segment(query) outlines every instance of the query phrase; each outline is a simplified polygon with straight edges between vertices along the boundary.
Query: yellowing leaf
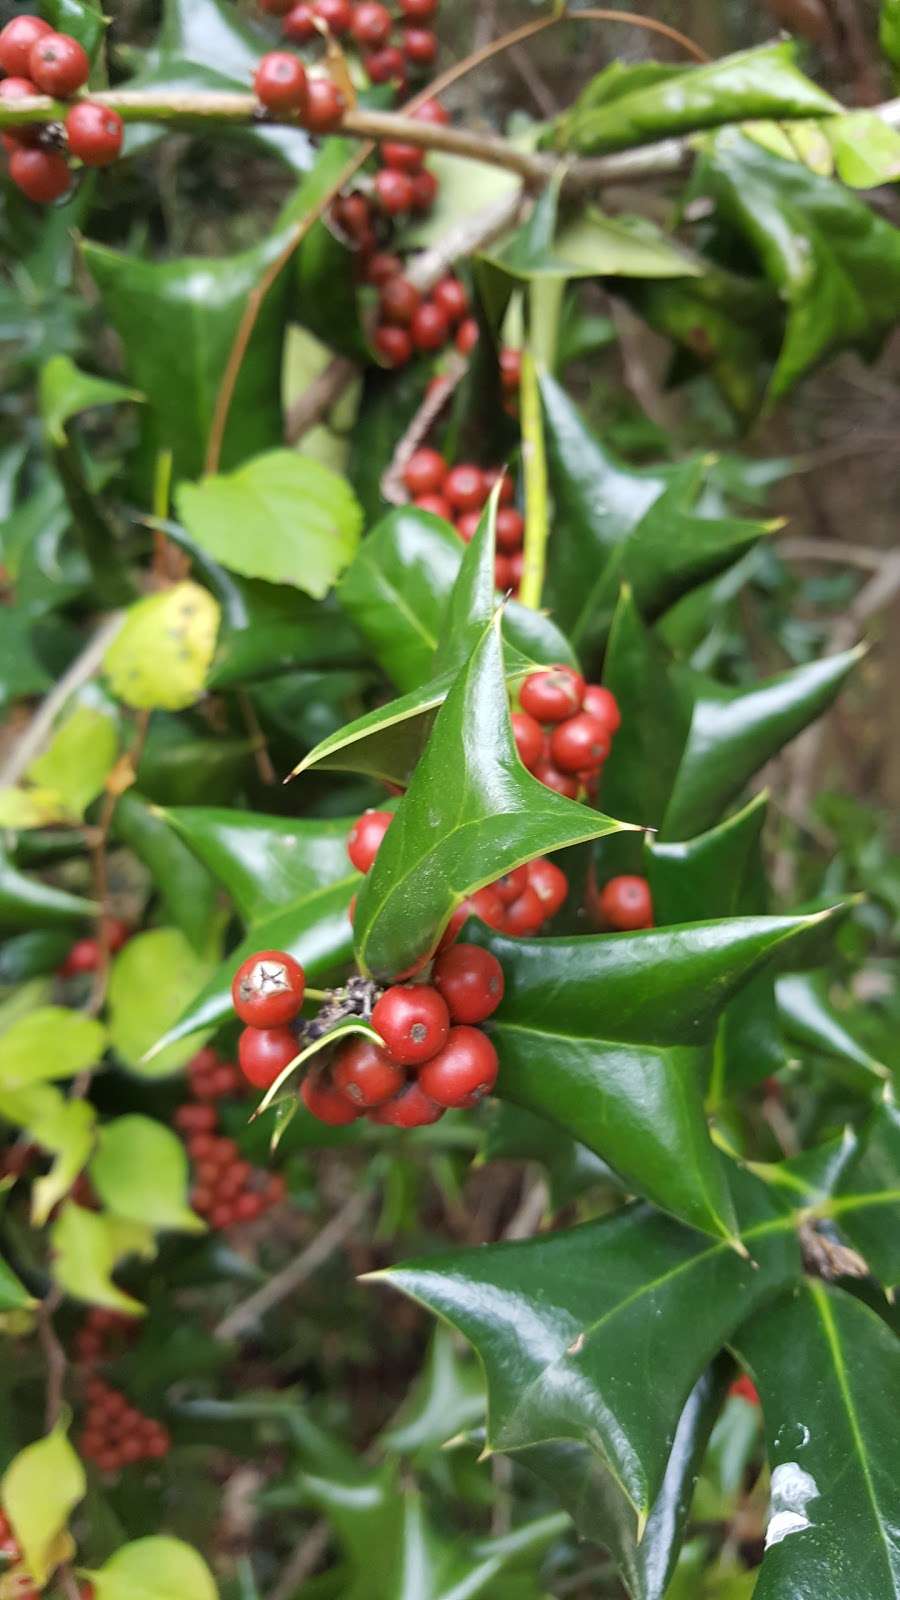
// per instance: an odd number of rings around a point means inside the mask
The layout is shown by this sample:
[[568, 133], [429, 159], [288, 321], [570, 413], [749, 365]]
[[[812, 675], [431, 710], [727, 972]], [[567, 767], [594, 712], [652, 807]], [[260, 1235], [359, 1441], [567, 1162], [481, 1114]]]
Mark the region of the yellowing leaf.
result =
[[51, 1229], [54, 1276], [61, 1287], [74, 1298], [136, 1316], [143, 1313], [143, 1306], [114, 1284], [111, 1274], [124, 1258], [135, 1254], [149, 1260], [156, 1254], [152, 1231], [140, 1223], [84, 1209], [69, 1201]]
[[104, 1205], [119, 1216], [142, 1222], [155, 1229], [172, 1228], [196, 1232], [203, 1230], [204, 1225], [185, 1203], [190, 1174], [183, 1142], [159, 1122], [138, 1114], [116, 1118], [101, 1129], [97, 1150], [90, 1164], [91, 1181]]
[[63, 1007], [45, 1006], [32, 1011], [14, 1022], [0, 1037], [0, 1090], [14, 1090], [39, 1082], [72, 1077], [94, 1065], [104, 1052], [106, 1036], [104, 1027], [95, 1020]]
[[200, 697], [215, 649], [221, 608], [207, 590], [190, 581], [184, 581], [165, 591], [138, 601], [129, 610], [121, 628], [106, 654], [104, 665], [113, 692], [126, 704], [135, 708], [178, 710], [190, 706]]
[[80, 706], [60, 725], [47, 750], [28, 767], [28, 778], [59, 797], [64, 813], [75, 820], [81, 820], [88, 805], [102, 792], [106, 778], [115, 763], [118, 747], [117, 729], [112, 717], [90, 706]]
[[193, 1548], [174, 1538], [149, 1536], [124, 1546], [99, 1569], [89, 1572], [88, 1576], [94, 1588], [95, 1600], [218, 1600], [217, 1586], [204, 1560]]
[[65, 811], [58, 794], [52, 790], [36, 788], [29, 789], [5, 788], [0, 790], [0, 828], [19, 830], [41, 827], [65, 820]]
[[68, 1440], [65, 1430], [60, 1426], [44, 1438], [22, 1450], [11, 1463], [0, 1484], [0, 1501], [22, 1551], [24, 1564], [36, 1584], [42, 1588], [59, 1562], [71, 1547], [66, 1532], [69, 1516], [85, 1494], [86, 1482], [83, 1466]]

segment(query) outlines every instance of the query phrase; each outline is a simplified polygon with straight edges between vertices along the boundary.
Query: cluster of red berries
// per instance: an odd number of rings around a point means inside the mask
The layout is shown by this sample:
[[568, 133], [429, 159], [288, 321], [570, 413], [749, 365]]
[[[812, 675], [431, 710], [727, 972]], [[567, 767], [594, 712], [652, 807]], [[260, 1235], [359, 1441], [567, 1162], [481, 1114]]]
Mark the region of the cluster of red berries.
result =
[[524, 682], [519, 693], [520, 709], [512, 714], [512, 723], [517, 748], [523, 764], [546, 786], [574, 800], [583, 789], [594, 792], [621, 718], [615, 697], [601, 685], [589, 684], [570, 666], [559, 665], [530, 675]]
[[[50, 203], [63, 197], [70, 187], [71, 175], [67, 157], [79, 159], [87, 167], [104, 167], [115, 161], [121, 152], [124, 130], [122, 119], [115, 110], [89, 99], [80, 99], [68, 112], [63, 129], [56, 125], [28, 124], [3, 133], [3, 144], [9, 156], [9, 173], [12, 181], [32, 202]], [[11, 102], [43, 94], [67, 100], [83, 88], [89, 76], [90, 60], [78, 40], [54, 29], [38, 16], [22, 15], [11, 20], [0, 33], [0, 67], [6, 75], [0, 82], [0, 98]]]
[[[57, 976], [63, 979], [93, 973], [99, 967], [101, 948], [99, 938], [81, 938], [73, 944], [65, 959], [57, 970]], [[109, 954], [115, 954], [122, 948], [131, 935], [132, 930], [128, 924], [117, 918], [106, 918], [104, 927], [105, 941]]]
[[502, 469], [484, 469], [472, 463], [461, 463], [452, 467], [437, 450], [423, 446], [410, 457], [403, 474], [404, 483], [415, 505], [452, 523], [464, 542], [469, 543], [478, 527], [483, 508], [496, 482], [500, 481], [500, 497], [496, 525], [495, 581], [498, 589], [517, 591], [521, 582], [523, 563], [524, 518], [515, 505], [515, 486], [511, 475]]
[[282, 18], [283, 36], [293, 44], [306, 45], [325, 35], [353, 44], [360, 50], [364, 69], [372, 83], [394, 83], [400, 91], [404, 90], [409, 74], [430, 68], [438, 54], [438, 41], [432, 27], [440, 0], [397, 0], [397, 16], [377, 0], [312, 0], [308, 3], [298, 3], [294, 0], [258, 0], [263, 12]]
[[284, 1199], [286, 1188], [283, 1176], [258, 1169], [243, 1157], [236, 1142], [222, 1133], [218, 1113], [213, 1102], [243, 1092], [244, 1082], [237, 1067], [224, 1061], [212, 1048], [204, 1048], [197, 1053], [189, 1065], [189, 1078], [194, 1098], [176, 1109], [173, 1122], [184, 1137], [193, 1170], [192, 1207], [218, 1232], [256, 1220]]
[[123, 1313], [100, 1307], [93, 1307], [74, 1337], [73, 1349], [75, 1357], [79, 1362], [89, 1365], [108, 1359], [118, 1346], [131, 1340], [137, 1335], [138, 1325], [135, 1319]]
[[145, 1461], [162, 1460], [171, 1450], [171, 1437], [165, 1425], [145, 1415], [128, 1401], [127, 1396], [96, 1376], [92, 1376], [85, 1387], [86, 1402], [78, 1448], [83, 1459], [94, 1462], [101, 1471], [112, 1473], [120, 1471], [123, 1467]]
[[211, 1045], [198, 1050], [189, 1062], [187, 1068], [191, 1093], [194, 1100], [207, 1103], [242, 1095], [245, 1087], [243, 1079], [236, 1065], [226, 1060]]

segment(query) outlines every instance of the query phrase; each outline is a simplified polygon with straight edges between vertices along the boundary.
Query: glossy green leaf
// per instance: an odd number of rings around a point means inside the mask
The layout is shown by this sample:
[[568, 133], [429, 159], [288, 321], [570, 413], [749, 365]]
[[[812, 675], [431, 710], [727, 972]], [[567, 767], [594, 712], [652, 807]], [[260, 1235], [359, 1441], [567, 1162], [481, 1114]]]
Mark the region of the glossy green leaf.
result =
[[435, 945], [454, 908], [478, 888], [534, 856], [616, 831], [621, 824], [550, 792], [525, 770], [516, 753], [510, 722], [498, 619], [487, 628], [438, 714], [428, 744], [359, 898], [355, 923], [355, 948], [362, 970], [389, 977], [408, 968]]
[[413, 506], [390, 511], [366, 537], [337, 590], [342, 605], [371, 646], [375, 659], [401, 692], [412, 690], [430, 678], [443, 610], [462, 563], [462, 543], [450, 525]]
[[20, 1451], [8, 1467], [0, 1483], [0, 1502], [22, 1552], [25, 1568], [36, 1584], [42, 1589], [57, 1566], [74, 1548], [68, 1532], [69, 1516], [85, 1495], [86, 1479], [83, 1465], [68, 1439], [64, 1425], [59, 1425], [44, 1437]]
[[33, 1011], [16, 1022], [0, 1036], [0, 1086], [4, 1091], [25, 1088], [34, 1083], [72, 1077], [96, 1064], [105, 1047], [106, 1036], [104, 1027], [94, 1019], [63, 1007], [47, 1006]]
[[104, 15], [99, 0], [48, 0], [41, 9], [43, 15], [56, 30], [69, 34], [80, 42], [94, 62], [95, 67], [90, 80], [92, 85], [97, 82], [96, 57], [104, 39], [108, 20]]
[[347, 838], [356, 819], [287, 818], [239, 811], [198, 808], [174, 808], [163, 814], [171, 827], [228, 892], [245, 922], [254, 924], [278, 910], [301, 902], [320, 889], [334, 885], [355, 886], [359, 877], [347, 858]]
[[496, 270], [526, 282], [542, 278], [574, 279], [595, 276], [621, 276], [643, 278], [700, 276], [704, 267], [647, 219], [625, 215], [609, 218], [593, 207], [560, 229], [557, 220], [561, 169], [556, 181], [548, 184], [536, 202], [530, 217], [496, 246], [485, 252], [485, 258]]
[[889, 1078], [888, 1069], [868, 1052], [847, 1028], [827, 997], [827, 986], [818, 976], [806, 974], [788, 974], [777, 980], [776, 991], [778, 1008], [788, 1036], [795, 1043], [860, 1068], [880, 1078]]
[[160, 1122], [140, 1115], [127, 1115], [113, 1119], [102, 1126], [89, 1169], [92, 1184], [104, 1206], [117, 1216], [144, 1224], [155, 1230], [176, 1229], [191, 1232], [203, 1232], [204, 1225], [186, 1203], [191, 1173], [183, 1141]]
[[97, 1600], [177, 1600], [218, 1600], [218, 1589], [209, 1568], [196, 1550], [179, 1540], [165, 1536], [150, 1536], [124, 1545], [100, 1568], [87, 1571]]
[[214, 933], [217, 910], [217, 894], [213, 878], [197, 857], [185, 844], [166, 816], [131, 789], [119, 798], [113, 820], [113, 833], [119, 842], [131, 849], [151, 874], [154, 889], [160, 897], [163, 923], [178, 927], [198, 954], [207, 950]]
[[389, 1453], [423, 1458], [432, 1454], [457, 1435], [467, 1431], [482, 1421], [485, 1408], [484, 1378], [468, 1352], [464, 1355], [455, 1336], [439, 1325], [434, 1332], [422, 1372], [399, 1412], [379, 1437], [380, 1446]]
[[178, 928], [155, 928], [132, 937], [113, 960], [108, 991], [110, 1045], [119, 1059], [131, 1069], [149, 1077], [166, 1076], [181, 1069], [202, 1040], [192, 1043], [176, 1042], [149, 1062], [144, 1057], [164, 1032], [174, 1024], [214, 971], [215, 959], [211, 952], [199, 956]]
[[[671, 672], [667, 656], [656, 636], [643, 623], [629, 589], [623, 589], [613, 620], [604, 664], [603, 683], [613, 692], [624, 716], [603, 770], [602, 801], [616, 816], [641, 825], [658, 827], [664, 815], [677, 775], [691, 720], [691, 700], [683, 685]], [[693, 818], [685, 832], [694, 833]]]
[[670, 373], [670, 383], [687, 380], [699, 372], [709, 374], [738, 418], [748, 421], [756, 416], [764, 398], [770, 367], [767, 357], [776, 355], [784, 314], [772, 286], [712, 267], [701, 278], [658, 281], [633, 281], [622, 284], [621, 291], [640, 316], [657, 332], [672, 340], [678, 348], [679, 361]]
[[893, 1600], [900, 1588], [900, 1535], [896, 1515], [896, 1488], [900, 1457], [894, 1422], [900, 1408], [900, 1354], [894, 1335], [866, 1305], [818, 1280], [807, 1280], [801, 1289], [760, 1311], [735, 1337], [738, 1353], [751, 1370], [762, 1397], [772, 1478], [765, 1555], [754, 1595], [757, 1600], [779, 1600], [791, 1594], [853, 1595], [855, 1600]]
[[644, 844], [646, 875], [651, 887], [655, 922], [659, 925], [737, 915], [749, 909], [743, 902], [743, 892], [753, 853], [758, 846], [767, 813], [768, 795], [764, 792], [755, 797], [740, 811], [707, 832], [684, 842], [664, 842], [651, 835]]
[[496, 518], [499, 501], [499, 485], [493, 491], [481, 515], [475, 535], [466, 545], [457, 577], [444, 608], [433, 664], [433, 672], [439, 676], [446, 672], [457, 673], [464, 668], [490, 623], [496, 609], [494, 576], [496, 555]]
[[140, 1315], [144, 1307], [114, 1283], [112, 1274], [125, 1259], [135, 1255], [150, 1260], [156, 1252], [152, 1231], [142, 1223], [82, 1208], [69, 1199], [54, 1222], [50, 1232], [54, 1277], [62, 1289], [74, 1299], [120, 1311], [127, 1315]]
[[[488, 1438], [490, 1449], [512, 1451], [545, 1442], [573, 1439], [603, 1456], [642, 1523], [662, 1485], [677, 1424], [692, 1388], [718, 1349], [750, 1312], [795, 1278], [800, 1266], [789, 1218], [777, 1212], [760, 1184], [736, 1180], [745, 1242], [754, 1260], [741, 1258], [724, 1240], [711, 1242], [638, 1204], [605, 1219], [527, 1242], [458, 1250], [375, 1274], [436, 1312], [473, 1342], [485, 1367], [489, 1395]], [[643, 1373], [666, 1370], [666, 1386], [635, 1380], [635, 1348], [640, 1348]]]
[[772, 398], [781, 397], [808, 370], [837, 349], [852, 347], [872, 357], [895, 321], [895, 308], [900, 286], [900, 232], [844, 187], [765, 150], [733, 129], [716, 135], [694, 180], [695, 192], [714, 199], [717, 217], [739, 230], [759, 257], [765, 273], [790, 306], [785, 339], [771, 383]]
[[143, 398], [138, 392], [115, 382], [86, 373], [77, 367], [69, 356], [61, 355], [52, 358], [42, 368], [39, 380], [39, 399], [42, 421], [51, 443], [57, 446], [65, 445], [66, 425], [72, 418], [86, 410], [129, 401], [139, 401]]
[[4, 849], [0, 845], [0, 925], [13, 928], [32, 927], [62, 927], [81, 922], [97, 914], [97, 906], [92, 902], [51, 886], [18, 871]]
[[32, 930], [5, 940], [0, 947], [0, 986], [19, 985], [31, 978], [43, 976], [55, 972], [65, 959], [72, 942], [71, 936], [62, 931], [48, 930]]
[[837, 109], [833, 98], [804, 76], [795, 65], [796, 48], [791, 42], [741, 52], [704, 65], [683, 67], [674, 72], [666, 71], [662, 81], [649, 81], [644, 64], [634, 68], [633, 88], [621, 68], [615, 79], [615, 97], [603, 103], [602, 82], [591, 84], [557, 126], [554, 139], [560, 148], [586, 153], [626, 148], [673, 133], [683, 133], [749, 119], [819, 117]]
[[739, 918], [636, 933], [517, 941], [476, 927], [471, 937], [493, 949], [505, 970], [505, 998], [490, 1025], [501, 1063], [497, 1093], [556, 1123], [610, 1163], [630, 1187], [697, 1228], [729, 1236], [735, 1224], [720, 1166], [709, 1141], [702, 1104], [700, 1046], [713, 1039], [718, 1014], [761, 967], [818, 934], [819, 916], [787, 918]]
[[325, 596], [355, 552], [362, 524], [362, 511], [347, 483], [321, 463], [287, 450], [275, 450], [247, 462], [231, 474], [203, 478], [199, 483], [184, 483], [176, 496], [181, 518], [194, 540], [226, 567], [249, 577], [295, 586], [317, 599]]
[[[341, 240], [321, 216], [313, 225], [296, 252], [293, 269], [294, 277], [293, 316], [332, 352], [363, 363], [373, 359], [361, 312], [357, 253]], [[314, 167], [288, 205], [287, 213], [292, 216], [300, 215], [319, 203], [327, 189], [338, 180], [350, 161], [358, 155], [358, 144], [354, 140], [332, 137], [320, 149]]]
[[621, 1179], [597, 1154], [555, 1125], [509, 1101], [501, 1101], [494, 1106], [481, 1151], [483, 1161], [506, 1160], [539, 1162], [546, 1172], [550, 1190], [550, 1210], [560, 1210], [587, 1192], [598, 1188], [622, 1192]]
[[900, 1283], [900, 1116], [892, 1103], [887, 1101], [873, 1112], [855, 1137], [844, 1141], [833, 1187], [834, 1197], [828, 1211], [835, 1217], [842, 1232], [861, 1253], [884, 1287], [891, 1290]]
[[104, 669], [113, 693], [126, 704], [137, 709], [182, 710], [199, 700], [215, 648], [220, 613], [218, 605], [206, 589], [187, 579], [157, 593], [145, 596], [130, 608], [104, 659]]

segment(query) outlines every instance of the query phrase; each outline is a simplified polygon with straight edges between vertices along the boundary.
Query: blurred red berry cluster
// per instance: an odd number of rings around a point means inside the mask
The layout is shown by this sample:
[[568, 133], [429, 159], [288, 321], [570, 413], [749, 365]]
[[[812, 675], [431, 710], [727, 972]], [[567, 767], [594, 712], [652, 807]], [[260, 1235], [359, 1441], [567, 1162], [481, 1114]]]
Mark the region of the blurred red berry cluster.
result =
[[[72, 177], [67, 156], [93, 168], [111, 164], [120, 154], [125, 128], [118, 112], [98, 102], [80, 98], [68, 112], [61, 136], [55, 125], [30, 123], [5, 131], [1, 140], [9, 158], [9, 174], [13, 183], [33, 202], [47, 204], [66, 196]], [[0, 67], [5, 75], [0, 82], [0, 99], [10, 102], [43, 95], [67, 101], [87, 84], [90, 68], [88, 55], [79, 41], [35, 15], [22, 14], [9, 21], [0, 33]]]
[[374, 0], [287, 0], [259, 0], [260, 10], [280, 18], [283, 36], [290, 43], [302, 46], [315, 44], [328, 37], [339, 40], [344, 49], [352, 48], [359, 52], [362, 65], [371, 82], [381, 84], [392, 83], [401, 94], [406, 87], [408, 79], [431, 68], [438, 55], [438, 39], [433, 30], [439, 7], [439, 0], [399, 0], [393, 9]]
[[225, 1230], [257, 1219], [284, 1199], [286, 1189], [283, 1176], [258, 1169], [243, 1157], [236, 1142], [222, 1133], [215, 1102], [242, 1094], [246, 1086], [237, 1065], [227, 1062], [212, 1048], [206, 1047], [197, 1053], [187, 1068], [194, 1099], [183, 1104], [175, 1112], [173, 1122], [184, 1138], [193, 1170], [192, 1207], [217, 1231]]
[[464, 542], [469, 543], [477, 530], [485, 504], [495, 484], [499, 481], [500, 491], [496, 525], [495, 581], [498, 589], [517, 592], [521, 582], [523, 567], [524, 517], [515, 505], [516, 493], [513, 477], [501, 467], [485, 469], [473, 463], [460, 463], [452, 467], [436, 449], [421, 447], [411, 456], [403, 472], [404, 483], [415, 505], [452, 523]]
[[162, 1460], [169, 1452], [172, 1442], [166, 1425], [144, 1414], [129, 1402], [126, 1396], [97, 1376], [92, 1376], [86, 1384], [84, 1412], [78, 1446], [82, 1458], [93, 1463], [103, 1472], [114, 1473], [129, 1465], [144, 1461]]

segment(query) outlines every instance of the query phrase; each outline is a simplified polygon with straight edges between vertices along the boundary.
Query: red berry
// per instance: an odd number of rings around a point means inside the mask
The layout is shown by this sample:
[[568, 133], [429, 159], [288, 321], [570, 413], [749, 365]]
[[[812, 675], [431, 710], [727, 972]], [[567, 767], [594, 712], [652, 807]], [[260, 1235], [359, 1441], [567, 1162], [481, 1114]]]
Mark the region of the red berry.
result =
[[402, 272], [402, 262], [400, 257], [388, 252], [376, 252], [370, 259], [366, 266], [365, 281], [378, 287], [382, 287], [392, 278]]
[[[40, 93], [36, 85], [26, 77], [12, 76], [0, 80], [0, 100], [14, 101], [35, 96]], [[7, 130], [3, 137], [5, 147], [11, 152], [18, 145], [31, 145], [37, 142], [43, 125], [39, 124], [29, 124]]]
[[495, 881], [492, 887], [502, 901], [504, 905], [509, 905], [519, 897], [529, 885], [529, 871], [527, 867], [523, 866], [512, 870]]
[[260, 1193], [253, 1191], [246, 1191], [235, 1198], [233, 1209], [234, 1221], [239, 1222], [248, 1222], [254, 1220], [260, 1216], [265, 1208], [265, 1199]]
[[194, 1134], [211, 1132], [216, 1128], [218, 1119], [213, 1106], [188, 1103], [177, 1108], [173, 1118], [174, 1124], [182, 1132]]
[[93, 972], [98, 968], [100, 957], [100, 948], [97, 939], [85, 939], [78, 941], [72, 946], [59, 970], [60, 976], [64, 977]]
[[459, 326], [455, 340], [455, 346], [458, 352], [463, 355], [469, 355], [480, 338], [480, 332], [477, 320], [473, 317], [468, 317]]
[[308, 86], [306, 72], [301, 60], [286, 51], [272, 51], [263, 56], [257, 68], [254, 79], [255, 92], [261, 103], [269, 109], [281, 112], [292, 112], [305, 115], [308, 99]]
[[438, 451], [424, 447], [415, 451], [408, 461], [403, 473], [403, 481], [410, 494], [416, 497], [437, 492], [442, 488], [448, 473], [447, 463]]
[[361, 1113], [348, 1099], [333, 1086], [325, 1068], [314, 1068], [304, 1080], [301, 1089], [301, 1096], [307, 1108], [316, 1119], [331, 1126], [349, 1125], [358, 1119]]
[[346, 100], [341, 90], [331, 78], [318, 76], [309, 78], [307, 88], [307, 101], [303, 119], [305, 127], [312, 133], [323, 134], [333, 131], [341, 125], [346, 108]]
[[372, 83], [384, 83], [393, 80], [405, 81], [405, 59], [401, 50], [395, 46], [388, 46], [364, 56], [363, 64]]
[[409, 1129], [434, 1123], [444, 1115], [444, 1109], [423, 1093], [417, 1082], [411, 1082], [400, 1094], [380, 1107], [368, 1113], [369, 1119], [377, 1124]]
[[573, 668], [562, 665], [529, 676], [521, 687], [520, 701], [523, 708], [541, 722], [561, 722], [581, 709], [585, 688], [584, 680]]
[[392, 23], [391, 15], [387, 8], [376, 0], [362, 0], [355, 8], [351, 25], [353, 36], [359, 44], [375, 48], [385, 44], [391, 31]]
[[412, 176], [413, 192], [412, 208], [419, 213], [427, 212], [433, 206], [439, 190], [439, 182], [435, 174], [426, 168], [422, 168]]
[[414, 502], [417, 508], [438, 516], [448, 522], [452, 521], [452, 510], [448, 502], [442, 495], [429, 494], [418, 497]]
[[442, 348], [447, 342], [450, 332], [450, 325], [446, 315], [440, 307], [432, 302], [427, 302], [418, 308], [413, 316], [411, 324], [411, 332], [414, 345], [420, 352], [431, 352]]
[[[70, 186], [70, 172], [65, 160], [59, 153], [19, 146], [11, 152], [9, 166], [10, 179], [33, 202], [41, 204], [51, 203], [65, 195]], [[99, 961], [99, 951], [91, 968], [80, 966], [79, 971], [94, 970]], [[90, 943], [96, 945], [96, 941], [81, 941], [82, 945]]]
[[390, 215], [396, 215], [411, 210], [416, 196], [412, 178], [407, 174], [391, 168], [383, 168], [373, 178], [373, 189], [382, 209]]
[[525, 767], [533, 771], [542, 757], [543, 751], [543, 734], [539, 723], [527, 711], [513, 712], [511, 719], [512, 728], [518, 754]]
[[23, 15], [11, 20], [0, 32], [0, 67], [11, 76], [28, 77], [30, 54], [35, 42], [53, 31], [49, 23], [34, 15]]
[[480, 527], [482, 516], [481, 511], [470, 511], [457, 516], [455, 526], [460, 538], [466, 543], [471, 542]]
[[398, 1093], [406, 1084], [406, 1073], [387, 1053], [365, 1038], [353, 1038], [341, 1047], [332, 1066], [332, 1080], [335, 1088], [357, 1107], [366, 1109], [382, 1105]]
[[274, 1028], [293, 1020], [301, 1008], [305, 990], [305, 976], [303, 968], [287, 952], [267, 950], [256, 953], [245, 960], [234, 975], [231, 991], [235, 1012], [242, 1022], [257, 1028]]
[[502, 1001], [504, 992], [504, 974], [500, 963], [492, 953], [477, 946], [468, 944], [456, 944], [439, 956], [434, 968], [433, 979], [436, 988], [445, 1000], [451, 1019], [454, 1023], [477, 1024], [492, 1015]]
[[595, 773], [609, 754], [610, 744], [604, 724], [587, 713], [581, 712], [566, 719], [555, 727], [550, 739], [550, 757], [557, 767], [566, 772], [581, 774], [585, 772]]
[[493, 1044], [479, 1028], [460, 1026], [451, 1029], [446, 1043], [442, 1050], [423, 1067], [419, 1075], [419, 1086], [423, 1093], [440, 1105], [450, 1108], [468, 1108], [475, 1104], [495, 1086], [498, 1070], [498, 1059]]
[[449, 125], [451, 120], [450, 115], [437, 99], [430, 98], [419, 105], [412, 113], [416, 119], [443, 126]]
[[385, 834], [393, 819], [392, 814], [384, 811], [368, 810], [360, 817], [349, 834], [347, 845], [347, 851], [351, 864], [361, 873], [368, 873], [374, 862]]
[[583, 699], [583, 709], [603, 724], [609, 737], [613, 736], [621, 725], [621, 714], [616, 700], [612, 692], [600, 685], [587, 684]]
[[265, 1029], [249, 1027], [242, 1032], [239, 1041], [239, 1062], [245, 1077], [257, 1088], [268, 1089], [300, 1051], [298, 1040], [288, 1028], [280, 1027]]
[[454, 276], [447, 276], [438, 282], [432, 292], [432, 300], [441, 308], [452, 323], [460, 321], [467, 314], [469, 303], [468, 294], [463, 284]]
[[495, 929], [500, 929], [504, 926], [505, 914], [505, 908], [502, 900], [494, 886], [486, 886], [475, 893], [471, 898], [470, 904], [473, 911], [489, 926]]
[[408, 19], [415, 22], [425, 22], [431, 19], [438, 10], [439, 0], [398, 0], [400, 12]]
[[411, 359], [413, 352], [412, 339], [405, 328], [388, 324], [383, 324], [374, 331], [373, 344], [379, 356], [389, 367], [399, 367], [404, 365]]
[[634, 875], [621, 875], [608, 881], [600, 894], [599, 905], [603, 920], [612, 929], [618, 931], [631, 931], [653, 927], [653, 910], [649, 884], [645, 878]]
[[397, 275], [391, 277], [382, 287], [380, 299], [381, 313], [386, 322], [405, 325], [410, 323], [420, 304], [420, 293], [405, 276]]
[[396, 985], [386, 990], [372, 1010], [372, 1024], [393, 1060], [403, 1066], [416, 1066], [430, 1059], [445, 1043], [449, 1027], [449, 1015], [446, 1004], [434, 988], [423, 985]]
[[432, 30], [414, 27], [409, 27], [404, 30], [403, 47], [407, 59], [417, 65], [430, 65], [436, 58], [438, 47], [437, 37]]
[[573, 800], [577, 798], [579, 790], [578, 780], [572, 775], [560, 771], [550, 759], [542, 756], [532, 769], [533, 775], [547, 787], [564, 796]]
[[87, 167], [101, 167], [111, 164], [121, 152], [124, 132], [124, 122], [116, 111], [91, 101], [81, 101], [69, 111], [65, 124], [70, 155], [80, 158]]
[[282, 28], [285, 38], [294, 43], [299, 44], [307, 43], [316, 37], [318, 31], [315, 23], [313, 6], [305, 3], [293, 5], [284, 17]]
[[425, 152], [419, 145], [398, 141], [385, 141], [380, 147], [379, 155], [384, 166], [407, 172], [416, 172], [423, 164]]
[[568, 895], [569, 885], [566, 875], [556, 864], [542, 857], [538, 857], [528, 864], [527, 871], [529, 885], [535, 892], [543, 907], [545, 920], [551, 918], [563, 905]]
[[521, 380], [522, 356], [521, 351], [507, 347], [500, 350], [499, 361], [501, 385], [508, 392], [515, 392], [519, 388]]
[[498, 550], [512, 554], [522, 547], [524, 535], [524, 519], [519, 511], [511, 507], [503, 507], [498, 510], [496, 522], [496, 538]]
[[533, 887], [529, 885], [514, 903], [507, 907], [504, 926], [505, 931], [515, 936], [526, 936], [537, 932], [547, 918], [547, 914], [541, 901]]
[[462, 512], [480, 509], [484, 504], [489, 492], [484, 473], [476, 465], [462, 464], [455, 467], [449, 472], [444, 485], [444, 491], [452, 506], [457, 510]]
[[511, 591], [513, 584], [513, 571], [511, 557], [500, 554], [495, 557], [494, 576], [495, 587], [502, 592]]
[[350, 29], [353, 19], [353, 8], [349, 0], [315, 0], [314, 9], [317, 16], [325, 22], [332, 34], [339, 36], [346, 34]]
[[44, 34], [33, 43], [28, 58], [28, 75], [45, 93], [61, 98], [67, 98], [85, 84], [89, 76], [90, 62], [87, 54], [79, 42], [69, 35], [50, 31]]
[[372, 208], [368, 199], [358, 192], [348, 195], [338, 197], [334, 207], [334, 213], [337, 221], [347, 234], [357, 242], [365, 238], [371, 229], [372, 219]]

